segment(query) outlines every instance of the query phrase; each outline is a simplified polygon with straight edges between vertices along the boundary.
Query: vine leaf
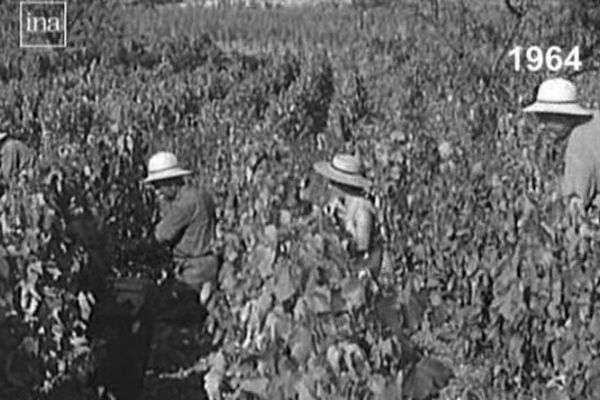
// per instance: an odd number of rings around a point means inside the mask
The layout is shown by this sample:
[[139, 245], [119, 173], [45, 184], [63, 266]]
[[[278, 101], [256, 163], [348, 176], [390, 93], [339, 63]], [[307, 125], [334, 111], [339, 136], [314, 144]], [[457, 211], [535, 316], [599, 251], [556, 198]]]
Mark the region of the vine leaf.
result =
[[340, 365], [340, 361], [342, 354], [337, 345], [331, 345], [328, 349], [326, 354], [327, 360], [332, 369], [336, 375], [340, 373], [341, 369]]
[[221, 391], [221, 387], [226, 368], [226, 362], [222, 352], [219, 352], [210, 356], [210, 360], [211, 368], [209, 372], [205, 375], [204, 380], [204, 388], [208, 396], [209, 400], [222, 400]]
[[365, 291], [361, 281], [356, 278], [348, 277], [343, 280], [341, 284], [342, 290], [342, 296], [346, 302], [349, 308], [354, 309], [359, 308], [365, 304], [366, 300]]
[[8, 281], [10, 274], [10, 267], [7, 259], [4, 255], [0, 255], [0, 279]]
[[265, 290], [261, 295], [255, 302], [255, 306], [253, 312], [252, 319], [258, 324], [262, 323], [266, 317], [269, 311], [273, 305], [273, 301], [272, 296], [270, 292]]
[[276, 253], [273, 249], [263, 245], [259, 244], [255, 249], [251, 256], [249, 261], [251, 265], [255, 265], [264, 280], [273, 275], [273, 265], [276, 257]]
[[517, 306], [515, 303], [516, 300], [515, 297], [518, 293], [513, 289], [514, 285], [510, 287], [505, 294], [497, 296], [494, 299], [491, 306], [492, 309], [497, 309], [497, 312], [504, 318], [509, 321], [512, 321], [514, 314], [515, 309], [516, 311]]
[[387, 379], [381, 375], [377, 374], [373, 375], [372, 381], [369, 386], [374, 395], [376, 400], [402, 399], [403, 372], [399, 371], [395, 380], [391, 379]]
[[294, 295], [296, 290], [293, 283], [290, 271], [290, 267], [288, 265], [284, 265], [279, 268], [277, 273], [276, 284], [274, 288], [274, 293], [277, 300], [281, 303], [283, 303]]
[[380, 397], [383, 396], [386, 390], [386, 382], [387, 384], [385, 377], [380, 374], [376, 374], [371, 377], [371, 379], [369, 383], [369, 387], [373, 394], [380, 396]]
[[84, 320], [88, 320], [92, 312], [92, 308], [95, 302], [93, 297], [90, 293], [86, 294], [80, 291], [77, 298], [82, 317]]
[[298, 397], [298, 400], [317, 400], [312, 391], [309, 387], [306, 381], [306, 376], [305, 378], [299, 381], [295, 386]]
[[403, 390], [407, 396], [416, 400], [423, 400], [428, 398], [436, 393], [446, 385], [452, 376], [452, 371], [439, 361], [429, 357], [423, 357], [417, 364], [408, 375], [405, 381]]
[[313, 348], [312, 343], [311, 335], [309, 331], [305, 328], [301, 328], [294, 336], [294, 343], [291, 348], [291, 354], [294, 359], [298, 362], [302, 364], [307, 360], [310, 355]]
[[282, 338], [287, 340], [289, 336], [293, 331], [292, 326], [292, 322], [291, 318], [288, 314], [284, 313], [280, 306], [268, 314], [265, 323], [265, 328], [269, 333], [272, 341], [274, 341], [278, 338]]
[[355, 366], [359, 368], [365, 366], [368, 368], [368, 364], [366, 361], [366, 357], [363, 351], [356, 343], [345, 342], [339, 345], [343, 350], [345, 364], [349, 371], [351, 375], [354, 379], [358, 379], [359, 374], [357, 372]]
[[376, 301], [375, 310], [376, 316], [380, 323], [389, 328], [393, 331], [397, 331], [402, 328], [403, 320], [403, 315], [400, 310], [400, 308], [396, 301], [393, 297], [381, 297]]
[[256, 378], [254, 379], [248, 379], [241, 382], [240, 389], [242, 390], [259, 396], [263, 396], [266, 392], [270, 381], [266, 378]]
[[590, 329], [593, 333], [596, 341], [600, 341], [600, 316], [596, 313], [595, 313], [590, 323]]
[[424, 317], [425, 307], [425, 303], [421, 299], [420, 294], [416, 293], [410, 293], [407, 300], [402, 306], [403, 313], [407, 327], [412, 330], [418, 330], [422, 322]]
[[308, 295], [306, 300], [309, 308], [316, 313], [325, 313], [331, 311], [331, 293], [329, 289], [321, 286], [322, 287], [315, 287]]
[[578, 345], [574, 343], [567, 352], [562, 355], [562, 359], [566, 368], [570, 370], [578, 365], [582, 358], [580, 350]]
[[265, 235], [267, 239], [269, 246], [273, 248], [276, 248], [278, 241], [278, 233], [277, 228], [273, 225], [268, 225], [265, 229]]
[[585, 379], [588, 383], [588, 389], [587, 387], [588, 393], [588, 398], [599, 398], [600, 394], [600, 360], [595, 358], [590, 364], [586, 373]]

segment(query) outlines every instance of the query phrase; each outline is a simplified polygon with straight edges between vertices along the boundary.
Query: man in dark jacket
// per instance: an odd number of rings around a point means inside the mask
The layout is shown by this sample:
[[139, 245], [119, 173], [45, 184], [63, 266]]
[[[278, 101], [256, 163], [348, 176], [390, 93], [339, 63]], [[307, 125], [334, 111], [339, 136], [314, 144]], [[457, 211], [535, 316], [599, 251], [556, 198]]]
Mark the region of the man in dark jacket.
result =
[[[148, 362], [152, 333], [161, 321], [199, 327], [203, 325], [208, 312], [205, 306], [217, 281], [218, 259], [211, 251], [216, 232], [215, 202], [206, 190], [187, 185], [184, 178], [192, 173], [180, 167], [174, 153], [160, 152], [149, 158], [148, 175], [144, 182], [156, 190], [161, 206], [161, 218], [155, 229], [153, 240], [144, 240], [133, 247], [134, 252], [148, 251], [148, 246], [156, 246], [156, 242], [169, 246], [172, 251], [175, 268], [174, 280], [169, 280], [157, 290], [149, 291], [142, 304], [140, 315], [113, 324], [108, 334], [101, 332], [98, 336], [108, 336], [105, 360], [101, 365], [98, 382], [103, 382], [122, 399], [138, 399], [143, 393], [143, 377]], [[140, 325], [134, 322], [146, 318]], [[102, 319], [98, 325], [103, 326]]]
[[192, 173], [180, 167], [174, 154], [166, 152], [159, 152], [151, 157], [148, 166], [148, 176], [144, 182], [153, 185], [161, 202], [161, 219], [155, 230], [155, 238], [158, 243], [170, 245], [173, 251], [176, 279], [200, 294], [200, 301], [204, 304], [208, 299], [217, 281], [218, 259], [210, 250], [216, 235], [216, 221], [215, 204], [212, 197], [206, 190], [185, 184], [184, 178]]

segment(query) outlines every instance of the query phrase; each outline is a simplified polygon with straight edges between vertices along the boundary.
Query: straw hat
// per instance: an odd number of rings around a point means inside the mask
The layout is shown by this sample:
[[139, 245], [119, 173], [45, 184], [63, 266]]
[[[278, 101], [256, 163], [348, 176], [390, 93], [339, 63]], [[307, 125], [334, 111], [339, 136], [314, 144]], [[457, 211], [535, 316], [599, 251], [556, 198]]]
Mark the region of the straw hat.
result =
[[181, 168], [175, 155], [169, 152], [158, 152], [149, 159], [148, 166], [148, 175], [144, 182], [144, 183], [148, 183], [186, 176], [192, 174], [192, 172]]
[[336, 155], [331, 162], [324, 161], [318, 162], [314, 164], [314, 169], [317, 173], [334, 182], [358, 188], [365, 188], [371, 186], [371, 181], [363, 175], [363, 166], [359, 157], [342, 153], [341, 155]]
[[592, 115], [592, 111], [584, 108], [578, 104], [577, 92], [574, 84], [568, 80], [561, 78], [553, 78], [545, 81], [541, 84], [538, 90], [536, 101], [524, 109], [523, 111], [527, 113], [547, 113], [564, 114], [578, 116], [588, 116]]

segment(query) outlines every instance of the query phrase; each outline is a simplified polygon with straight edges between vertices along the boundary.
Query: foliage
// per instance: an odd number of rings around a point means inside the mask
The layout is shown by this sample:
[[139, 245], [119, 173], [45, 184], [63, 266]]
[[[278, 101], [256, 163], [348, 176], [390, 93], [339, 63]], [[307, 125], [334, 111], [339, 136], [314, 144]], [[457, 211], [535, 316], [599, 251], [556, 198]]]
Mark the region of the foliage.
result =
[[[210, 319], [218, 349], [194, 368], [205, 373], [205, 388], [210, 398], [386, 399], [391, 398], [598, 398], [597, 224], [587, 216], [570, 220], [552, 193], [560, 156], [519, 112], [542, 76], [518, 75], [502, 57], [505, 47], [536, 40], [556, 40], [563, 19], [589, 44], [596, 38], [587, 13], [553, 13], [542, 8], [529, 10], [526, 24], [507, 11], [493, 11], [493, 18], [460, 6], [444, 5], [432, 14], [426, 6], [368, 11], [358, 32], [348, 11], [299, 38], [282, 22], [279, 33], [289, 50], [250, 54], [224, 50], [208, 35], [135, 36], [125, 32], [116, 16], [125, 10], [95, 5], [79, 20], [106, 29], [104, 35], [74, 37], [82, 43], [74, 52], [27, 54], [17, 63], [4, 58], [0, 64], [4, 111], [10, 130], [38, 149], [41, 166], [28, 183], [14, 182], [1, 201], [2, 252], [0, 260], [0, 354], [2, 398], [32, 398], [71, 376], [85, 383], [94, 372], [94, 348], [86, 331], [98, 286], [107, 276], [159, 278], [169, 259], [161, 252], [130, 252], [129, 244], [149, 236], [155, 221], [154, 200], [140, 184], [148, 154], [161, 147], [175, 151], [185, 164], [199, 171], [197, 182], [209, 185], [219, 200], [219, 241], [215, 248], [225, 256]], [[346, 252], [345, 241], [316, 206], [324, 196], [313, 180], [306, 186], [312, 163], [340, 150], [361, 152], [376, 183], [373, 195], [378, 206], [377, 220], [386, 243], [380, 274], [363, 274]], [[597, 95], [592, 59], [586, 60], [587, 72], [574, 77], [585, 99]], [[408, 8], [411, 15], [403, 32], [390, 28]], [[32, 67], [37, 56], [53, 67], [45, 73]], [[327, 39], [332, 25], [341, 39]], [[506, 31], [507, 24], [517, 27], [517, 37]]]

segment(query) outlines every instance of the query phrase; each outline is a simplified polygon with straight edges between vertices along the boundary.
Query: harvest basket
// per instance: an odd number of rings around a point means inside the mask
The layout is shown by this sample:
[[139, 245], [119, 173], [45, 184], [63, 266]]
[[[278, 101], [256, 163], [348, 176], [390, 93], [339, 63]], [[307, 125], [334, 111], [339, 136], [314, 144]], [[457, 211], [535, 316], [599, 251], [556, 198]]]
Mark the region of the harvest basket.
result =
[[155, 283], [148, 279], [131, 277], [116, 277], [106, 279], [106, 290], [101, 297], [98, 311], [103, 318], [133, 317], [138, 316], [147, 303], [156, 287]]

